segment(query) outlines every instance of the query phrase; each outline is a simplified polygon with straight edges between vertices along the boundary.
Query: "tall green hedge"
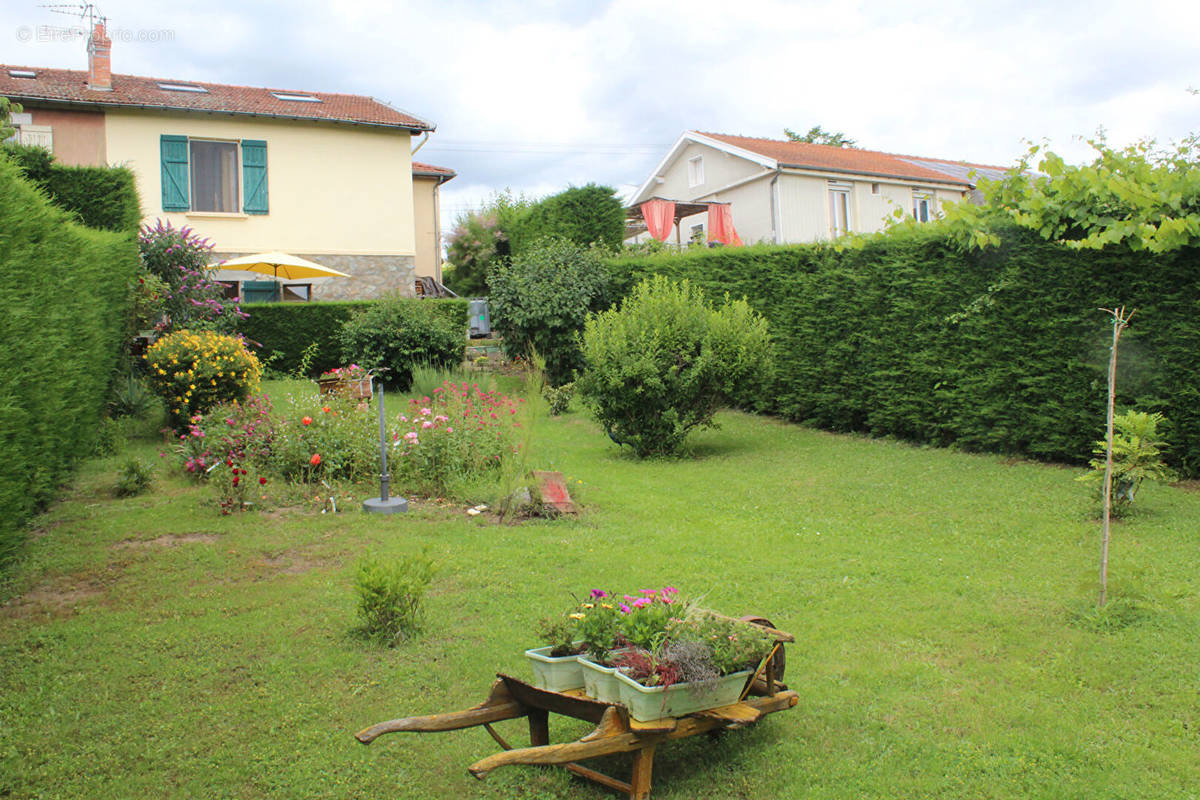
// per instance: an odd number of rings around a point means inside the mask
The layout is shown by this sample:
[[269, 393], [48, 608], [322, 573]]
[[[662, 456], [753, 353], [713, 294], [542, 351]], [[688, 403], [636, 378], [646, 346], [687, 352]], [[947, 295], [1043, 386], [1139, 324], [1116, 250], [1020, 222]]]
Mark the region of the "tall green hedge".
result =
[[713, 294], [743, 295], [768, 318], [774, 342], [778, 380], [758, 407], [826, 428], [1059, 461], [1083, 462], [1103, 429], [1109, 320], [1099, 308], [1123, 304], [1140, 309], [1122, 340], [1119, 405], [1163, 412], [1169, 419], [1170, 460], [1186, 475], [1200, 475], [1200, 251], [1191, 248], [1160, 256], [1122, 252], [1071, 250], [1015, 229], [1004, 232], [1001, 246], [964, 254], [935, 225], [868, 238], [861, 247], [838, 250], [828, 245], [732, 248], [611, 261], [608, 265], [620, 287], [653, 272], [692, 279]]
[[[310, 364], [310, 377], [341, 365], [339, 334], [343, 325], [353, 312], [369, 307], [375, 300], [356, 301], [324, 301], [305, 303], [250, 303], [241, 308], [249, 316], [240, 323], [239, 329], [247, 339], [262, 346], [255, 351], [264, 363], [276, 352], [282, 354], [268, 364], [273, 369], [292, 373], [298, 368], [304, 350], [315, 342], [318, 346], [315, 357]], [[414, 299], [408, 302], [430, 303], [435, 310], [462, 330], [465, 338], [468, 324], [468, 300], [455, 298], [433, 299]]]
[[88, 227], [119, 232], [139, 229], [141, 217], [140, 204], [132, 171], [123, 167], [71, 166], [55, 163], [53, 155], [41, 147], [7, 144], [1, 148], [4, 154], [19, 165], [23, 175], [27, 180], [45, 191], [54, 204], [76, 216], [76, 220]]
[[20, 177], [18, 166], [0, 157], [0, 343], [0, 480], [0, 562], [12, 554], [21, 540], [23, 528], [35, 511], [52, 497], [77, 460], [89, 452], [121, 354], [129, 285], [138, 268], [138, 248], [132, 232], [120, 234], [91, 230], [73, 223], [68, 213], [52, 205], [38, 189]]

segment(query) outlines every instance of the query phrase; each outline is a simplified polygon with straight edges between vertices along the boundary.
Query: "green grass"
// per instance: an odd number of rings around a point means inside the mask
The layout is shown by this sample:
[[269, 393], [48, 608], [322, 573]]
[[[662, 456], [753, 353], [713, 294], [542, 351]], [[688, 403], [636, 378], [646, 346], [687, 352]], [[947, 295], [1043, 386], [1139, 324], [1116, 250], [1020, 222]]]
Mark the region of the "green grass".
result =
[[[405, 516], [321, 515], [307, 507], [220, 518], [207, 494], [158, 466], [151, 493], [118, 501], [109, 491], [127, 453], [88, 464], [62, 500], [39, 519], [25, 560], [0, 590], [10, 599], [0, 609], [0, 797], [605, 798], [613, 795], [553, 769], [505, 768], [476, 783], [465, 766], [497, 749], [483, 729], [428, 735], [393, 734], [363, 748], [351, 733], [386, 718], [466, 708], [483, 700], [496, 670], [529, 676], [520, 651], [534, 644], [535, 622], [594, 586], [630, 589], [671, 584], [728, 613], [759, 613], [798, 636], [788, 651], [787, 681], [800, 695], [799, 706], [743, 731], [664, 744], [655, 758], [656, 798], [1005, 798], [1196, 797], [1200, 779], [1200, 494], [1148, 485], [1132, 518], [1115, 526], [1110, 569], [1114, 611], [1094, 614], [1099, 527], [1075, 470], [833, 435], [738, 413], [721, 414], [722, 430], [697, 434], [692, 459], [634, 462], [579, 412], [544, 421], [537, 438], [537, 466], [563, 470], [587, 509], [580, 519], [498, 526], [429, 504]], [[424, 551], [441, 565], [428, 597], [429, 632], [395, 650], [373, 649], [354, 637], [353, 571], [364, 555], [400, 556]], [[586, 733], [587, 725], [554, 721], [551, 736], [560, 741]], [[516, 721], [497, 726], [510, 741], [524, 737]], [[627, 756], [599, 764], [623, 778]], [[150, 461], [158, 447], [144, 442], [131, 451]]]

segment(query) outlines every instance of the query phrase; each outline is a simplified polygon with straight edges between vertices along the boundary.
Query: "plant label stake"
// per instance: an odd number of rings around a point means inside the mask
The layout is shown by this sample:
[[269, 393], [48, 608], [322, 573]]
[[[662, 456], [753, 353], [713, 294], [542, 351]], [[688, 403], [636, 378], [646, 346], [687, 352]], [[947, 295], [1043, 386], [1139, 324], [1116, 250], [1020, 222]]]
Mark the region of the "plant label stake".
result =
[[1113, 317], [1113, 331], [1108, 372], [1108, 388], [1106, 430], [1106, 457], [1102, 491], [1103, 508], [1101, 554], [1099, 576], [1100, 587], [1099, 591], [1098, 606], [1103, 609], [1107, 600], [1107, 580], [1112, 498], [1113, 448], [1114, 433], [1115, 389], [1118, 344], [1121, 332], [1125, 329], [1136, 310], [1126, 314], [1125, 306], [1111, 309], [1100, 309]]
[[378, 403], [380, 437], [381, 489], [380, 496], [365, 500], [363, 504], [364, 512], [390, 514], [408, 511], [408, 503], [406, 499], [399, 497], [389, 497], [389, 490], [390, 476], [387, 463], [387, 441], [384, 404], [384, 390], [382, 381], [380, 381]]

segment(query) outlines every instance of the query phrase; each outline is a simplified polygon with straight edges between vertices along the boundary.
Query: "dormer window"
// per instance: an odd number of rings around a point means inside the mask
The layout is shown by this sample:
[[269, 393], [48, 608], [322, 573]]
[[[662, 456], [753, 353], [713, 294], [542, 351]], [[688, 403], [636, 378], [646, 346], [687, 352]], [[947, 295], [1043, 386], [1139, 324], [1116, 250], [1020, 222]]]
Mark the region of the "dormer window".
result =
[[32, 79], [36, 78], [36, 72], [29, 70], [10, 69], [9, 72], [10, 77], [15, 78]]

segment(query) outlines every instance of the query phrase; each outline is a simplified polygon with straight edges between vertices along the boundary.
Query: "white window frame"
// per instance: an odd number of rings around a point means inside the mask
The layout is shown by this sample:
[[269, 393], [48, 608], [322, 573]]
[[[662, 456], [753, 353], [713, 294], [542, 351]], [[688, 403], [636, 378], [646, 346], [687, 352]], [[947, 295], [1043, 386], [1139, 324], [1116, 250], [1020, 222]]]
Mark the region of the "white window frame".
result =
[[[188, 177], [189, 211], [204, 214], [242, 214], [244, 202], [243, 189], [241, 140], [235, 140], [188, 137]], [[218, 211], [197, 209], [196, 184], [195, 175], [196, 161], [193, 155], [192, 147], [194, 143], [234, 145], [234, 177], [233, 181], [234, 201], [232, 211]]]
[[688, 159], [688, 182], [689, 188], [695, 187], [705, 183], [703, 156], [698, 155]]
[[836, 238], [853, 230], [853, 210], [851, 194], [854, 184], [838, 181], [828, 181], [828, 189], [829, 229], [832, 237]]
[[920, 222], [928, 222], [933, 220], [935, 214], [934, 197], [934, 192], [930, 190], [913, 189], [912, 194], [912, 212], [915, 219]]

